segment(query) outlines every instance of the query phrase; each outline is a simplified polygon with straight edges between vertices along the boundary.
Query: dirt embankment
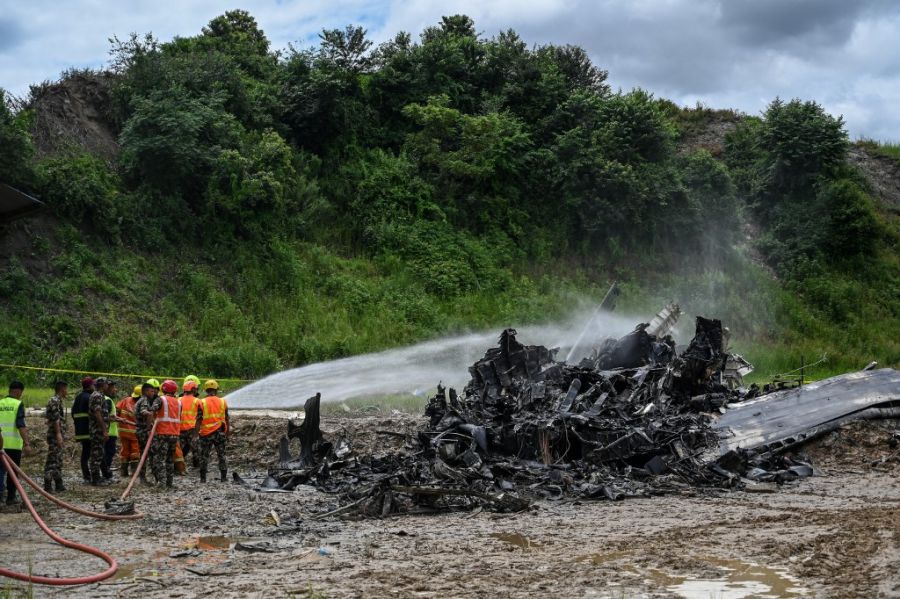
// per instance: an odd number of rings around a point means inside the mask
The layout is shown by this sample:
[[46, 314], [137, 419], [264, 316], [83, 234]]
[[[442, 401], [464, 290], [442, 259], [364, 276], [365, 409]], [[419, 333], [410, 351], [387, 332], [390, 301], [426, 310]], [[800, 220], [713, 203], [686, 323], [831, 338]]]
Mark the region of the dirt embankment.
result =
[[46, 83], [35, 88], [29, 108], [33, 111], [32, 135], [38, 155], [45, 156], [75, 148], [102, 158], [111, 163], [115, 161], [119, 151], [117, 139], [118, 134], [111, 115], [111, 90], [113, 77], [110, 73], [74, 73], [55, 83]]
[[[195, 472], [176, 480], [175, 491], [140, 487], [135, 495], [137, 508], [148, 516], [137, 523], [101, 523], [61, 512], [42, 501], [37, 504], [51, 526], [66, 537], [100, 546], [119, 558], [120, 573], [109, 581], [72, 590], [38, 588], [35, 595], [188, 597], [199, 596], [433, 597], [468, 596], [527, 597], [538, 595], [601, 597], [646, 596], [890, 597], [900, 595], [900, 461], [892, 440], [900, 422], [853, 425], [803, 449], [814, 459], [820, 475], [766, 494], [745, 492], [694, 493], [619, 502], [540, 502], [530, 512], [514, 514], [480, 512], [358, 521], [314, 518], [338, 505], [334, 498], [303, 486], [291, 493], [260, 494], [230, 483], [199, 484]], [[6, 565], [43, 574], [76, 575], [99, 571], [102, 563], [50, 544], [25, 514], [1, 514], [0, 543], [15, 542], [20, 551], [3, 559]], [[286, 422], [272, 418], [242, 415], [237, 419], [230, 453], [236, 467], [247, 479], [263, 476]], [[376, 433], [380, 430], [412, 431], [419, 419], [408, 415], [352, 417], [327, 415], [322, 422], [326, 435], [348, 434], [358, 452], [402, 450], [403, 438]], [[122, 482], [109, 489], [86, 488], [78, 480], [76, 461], [67, 463], [68, 499], [101, 507], [102, 501], [121, 492]], [[39, 473], [44, 444], [38, 443], [39, 454], [25, 461], [28, 472]], [[43, 439], [43, 424], [34, 416], [30, 423], [37, 439]]]
[[851, 146], [848, 155], [848, 161], [863, 173], [871, 186], [875, 196], [886, 209], [896, 214], [900, 214], [900, 162], [894, 159], [872, 153], [862, 146]]

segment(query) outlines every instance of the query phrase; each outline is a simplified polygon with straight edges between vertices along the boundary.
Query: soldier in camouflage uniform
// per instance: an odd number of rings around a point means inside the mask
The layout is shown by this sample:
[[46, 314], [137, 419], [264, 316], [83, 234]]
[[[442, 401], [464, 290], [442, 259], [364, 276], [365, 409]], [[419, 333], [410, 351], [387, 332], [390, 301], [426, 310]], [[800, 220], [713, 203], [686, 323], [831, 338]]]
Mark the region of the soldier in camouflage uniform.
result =
[[[136, 429], [135, 433], [137, 438], [141, 455], [143, 455], [153, 423], [154, 415], [161, 405], [161, 401], [158, 395], [159, 382], [154, 379], [151, 379], [142, 385], [142, 397], [135, 403]], [[140, 477], [143, 482], [147, 483], [146, 474], [148, 463], [141, 470]], [[152, 456], [148, 455], [148, 460]]]
[[217, 396], [219, 386], [216, 380], [209, 380], [203, 385], [207, 396], [199, 401], [196, 429], [199, 435], [199, 454], [200, 481], [205, 483], [207, 479], [207, 473], [211, 450], [215, 448], [217, 455], [221, 481], [226, 481], [227, 468], [226, 447], [227, 438], [230, 431], [230, 420], [226, 400]]
[[88, 407], [90, 439], [90, 449], [89, 468], [92, 485], [101, 485], [106, 483], [102, 473], [103, 466], [104, 446], [108, 438], [108, 430], [109, 426], [108, 413], [105, 409], [107, 384], [107, 379], [100, 377], [95, 382], [95, 391], [91, 394]]
[[62, 475], [64, 442], [64, 436], [67, 431], [65, 400], [67, 398], [68, 386], [65, 381], [57, 381], [54, 386], [55, 394], [48, 402], [45, 414], [47, 422], [47, 438], [48, 450], [44, 470], [44, 489], [48, 492], [53, 492], [53, 483], [57, 492], [65, 491]]

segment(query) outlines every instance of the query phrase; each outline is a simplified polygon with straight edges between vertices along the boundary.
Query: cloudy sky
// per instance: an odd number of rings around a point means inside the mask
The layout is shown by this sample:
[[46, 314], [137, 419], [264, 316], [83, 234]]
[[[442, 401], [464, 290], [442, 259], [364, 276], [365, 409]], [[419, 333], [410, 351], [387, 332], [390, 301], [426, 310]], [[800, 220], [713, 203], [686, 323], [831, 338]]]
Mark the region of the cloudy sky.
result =
[[733, 107], [755, 115], [774, 97], [816, 99], [832, 113], [843, 115], [853, 138], [868, 137], [900, 143], [900, 2], [889, 0], [529, 0], [246, 0], [236, 5], [208, 0], [0, 0], [0, 86], [20, 95], [27, 92], [28, 84], [54, 78], [66, 67], [100, 67], [106, 62], [109, 36], [125, 37], [131, 32], [153, 32], [160, 40], [196, 34], [209, 19], [231, 8], [245, 8], [255, 16], [277, 49], [291, 42], [312, 45], [319, 30], [352, 23], [366, 26], [375, 42], [386, 39], [401, 29], [416, 34], [445, 14], [464, 13], [473, 17], [480, 32], [489, 37], [504, 29], [515, 28], [528, 43], [575, 43], [587, 49], [598, 65], [609, 71], [611, 85], [625, 89], [639, 86], [683, 104], [700, 102], [713, 107]]

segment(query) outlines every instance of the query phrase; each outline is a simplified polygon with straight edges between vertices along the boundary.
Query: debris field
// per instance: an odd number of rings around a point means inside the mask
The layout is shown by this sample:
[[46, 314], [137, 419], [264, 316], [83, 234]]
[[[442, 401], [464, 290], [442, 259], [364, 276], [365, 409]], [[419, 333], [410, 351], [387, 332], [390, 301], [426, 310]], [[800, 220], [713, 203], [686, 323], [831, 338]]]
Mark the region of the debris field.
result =
[[469, 369], [471, 378], [461, 393], [440, 386], [424, 410], [428, 421], [407, 437], [404, 449], [357, 456], [345, 438], [325, 439], [319, 428], [319, 395], [306, 402], [306, 419], [300, 424], [293, 422], [281, 442], [277, 461], [257, 491], [285, 491], [306, 484], [339, 496], [342, 506], [323, 516], [368, 517], [481, 508], [504, 512], [526, 510], [536, 499], [620, 499], [680, 492], [738, 487], [754, 481], [781, 483], [814, 474], [811, 465], [784, 451], [754, 451], [742, 448], [719, 451], [723, 432], [713, 423], [728, 407], [759, 397], [758, 387], [744, 388], [731, 368], [747, 362], [727, 352], [727, 333], [720, 321], [697, 317], [694, 339], [680, 353], [668, 332], [675, 320], [664, 311], [651, 324], [640, 324], [624, 338], [606, 341], [576, 366], [557, 361], [555, 349], [520, 344], [513, 329], [503, 331], [497, 344]]

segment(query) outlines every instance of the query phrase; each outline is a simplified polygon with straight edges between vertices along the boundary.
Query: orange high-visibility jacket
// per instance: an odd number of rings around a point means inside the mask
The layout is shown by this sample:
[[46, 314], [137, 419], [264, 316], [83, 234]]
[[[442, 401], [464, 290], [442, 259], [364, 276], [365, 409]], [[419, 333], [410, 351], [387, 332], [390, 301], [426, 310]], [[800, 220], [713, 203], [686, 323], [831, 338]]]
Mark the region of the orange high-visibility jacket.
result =
[[200, 400], [200, 404], [203, 418], [199, 432], [200, 436], [207, 436], [215, 432], [221, 427], [226, 426], [226, 433], [227, 431], [226, 416], [227, 404], [224, 398], [216, 396], [206, 396]]
[[116, 404], [116, 409], [118, 414], [124, 421], [119, 424], [119, 434], [121, 438], [136, 439], [136, 418], [135, 407], [136, 401], [132, 396], [127, 396]]
[[180, 404], [178, 398], [170, 395], [165, 395], [161, 397], [162, 405], [156, 413], [157, 426], [155, 435], [169, 435], [178, 436], [180, 432]]
[[192, 395], [185, 394], [180, 399], [181, 412], [180, 431], [182, 432], [194, 429], [196, 424], [197, 416], [197, 409], [200, 399]]

